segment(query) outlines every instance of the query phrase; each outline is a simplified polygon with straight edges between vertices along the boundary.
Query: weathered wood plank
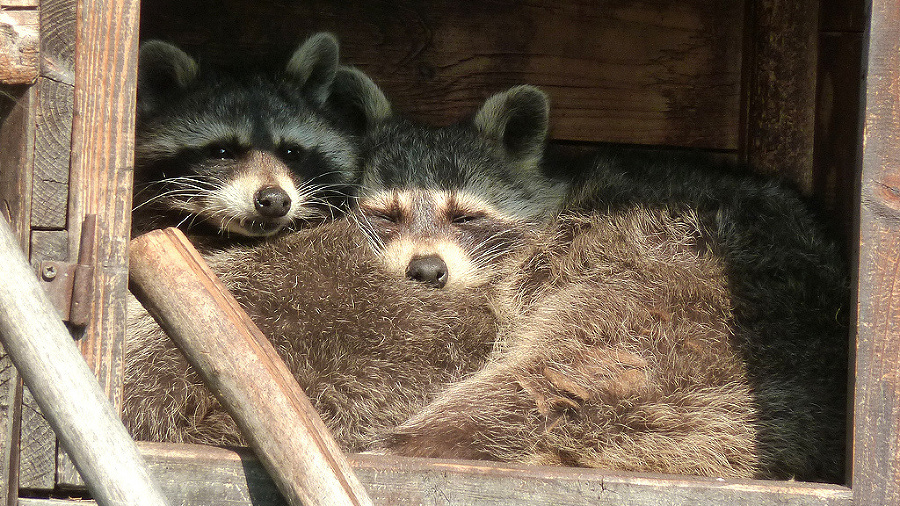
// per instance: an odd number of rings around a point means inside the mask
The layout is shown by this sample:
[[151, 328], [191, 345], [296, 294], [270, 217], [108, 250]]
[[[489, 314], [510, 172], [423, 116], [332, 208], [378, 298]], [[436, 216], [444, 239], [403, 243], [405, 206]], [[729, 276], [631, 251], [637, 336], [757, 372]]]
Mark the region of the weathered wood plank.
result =
[[251, 320], [179, 229], [170, 228], [150, 232], [132, 241], [130, 254], [132, 291], [182, 351], [187, 359], [233, 418], [291, 505], [372, 505], [371, 501], [350, 468], [335, 440], [274, 347]]
[[[22, 427], [20, 445], [20, 486], [24, 489], [49, 491], [55, 487], [56, 469], [56, 437], [29, 390], [25, 388], [22, 410]], [[49, 260], [66, 261], [68, 254], [68, 235], [65, 230], [45, 231], [36, 230], [31, 232], [31, 252], [30, 259], [32, 268], [36, 273], [41, 260]]]
[[37, 96], [35, 87], [23, 88], [0, 87], [0, 164], [0, 215], [4, 216], [20, 236], [20, 244], [24, 250], [28, 251], [28, 236], [31, 208], [30, 194], [32, 182], [31, 178], [33, 161], [35, 103]]
[[73, 342], [56, 309], [52, 307], [5, 220], [0, 220], [0, 259], [5, 269], [4, 283], [0, 283], [0, 338], [7, 352], [37, 401], [60, 440], [75, 460], [93, 495], [104, 505], [165, 505], [166, 501], [153, 483], [142, 458], [97, 381]]
[[18, 443], [21, 418], [21, 401], [22, 391], [21, 384], [18, 374], [4, 349], [0, 345], [0, 504], [11, 506], [16, 503], [18, 487]]
[[853, 236], [858, 194], [857, 184], [861, 159], [861, 148], [863, 67], [862, 48], [864, 36], [860, 33], [838, 33], [834, 34], [822, 34], [819, 39], [820, 50], [814, 155], [812, 182], [813, 197], [820, 207], [827, 213], [834, 228], [847, 245], [857, 242]]
[[[39, 73], [39, 51], [40, 43], [38, 26], [39, 22], [38, 10], [30, 5], [24, 6], [32, 8], [21, 8], [14, 0], [13, 5], [7, 5], [11, 0], [4, 0], [0, 5], [0, 84], [12, 85], [29, 84], [34, 83]], [[8, 7], [19, 7], [14, 9], [8, 9]]]
[[272, 54], [280, 62], [305, 35], [327, 29], [339, 35], [343, 61], [357, 65], [383, 87], [398, 109], [425, 121], [443, 124], [471, 113], [488, 95], [515, 84], [530, 83], [544, 88], [552, 98], [552, 137], [561, 140], [599, 141], [688, 146], [718, 149], [738, 149], [743, 1], [667, 0], [644, 2], [565, 0], [462, 2], [397, 0], [381, 2], [234, 0], [212, 10], [176, 0], [143, 0], [142, 36], [174, 40], [190, 50], [205, 50], [212, 58], [231, 63], [241, 56]]
[[860, 505], [900, 504], [900, 370], [897, 359], [900, 354], [900, 228], [900, 69], [900, 12], [896, 1], [874, 0], [871, 4], [871, 21], [868, 44], [868, 61], [860, 217], [858, 312], [852, 489], [855, 502]]
[[66, 228], [69, 192], [69, 154], [71, 145], [73, 86], [40, 76], [37, 84], [40, 98], [37, 110], [32, 203], [31, 227], [39, 229], [61, 229]]
[[[121, 377], [127, 283], [127, 246], [130, 224], [135, 85], [136, 81], [138, 0], [107, 2], [99, 0], [82, 0], [77, 4], [76, 19], [75, 72], [68, 228], [70, 235], [69, 259], [77, 258], [82, 219], [88, 214], [97, 214], [97, 233], [92, 254], [95, 275], [90, 320], [79, 343], [81, 350], [116, 409], [120, 410], [122, 391]], [[58, 469], [58, 484], [78, 484], [78, 479], [69, 465]], [[59, 54], [65, 55], [65, 37], [61, 35]]]
[[77, 0], [42, 0], [41, 5], [40, 19], [41, 39], [41, 75], [54, 80], [62, 84], [74, 85], [74, 75], [76, 27], [76, 16]]
[[791, 181], [804, 193], [811, 194], [812, 186], [817, 70], [818, 0], [802, 0], [787, 2], [772, 0], [749, 0], [748, 17], [745, 22], [745, 36], [747, 40], [744, 58], [745, 100], [745, 118], [741, 149], [744, 158], [759, 172], [767, 174], [779, 174]]
[[[0, 92], [0, 220], [7, 220], [17, 232], [19, 246], [28, 251], [28, 225], [30, 213], [31, 157], [34, 135], [33, 123], [35, 96], [35, 89], [1, 87]], [[5, 351], [0, 346], [0, 368], [2, 375], [0, 382], [0, 403], [4, 404], [0, 412], [0, 501], [7, 505], [15, 503], [18, 488], [22, 398], [21, 382]]]
[[[349, 455], [348, 459], [377, 505], [448, 505], [452, 504], [530, 506], [561, 505], [625, 505], [720, 506], [724, 504], [752, 504], [756, 506], [850, 505], [850, 489], [833, 485], [789, 482], [703, 479], [689, 477], [605, 472], [601, 470], [499, 464], [490, 462], [456, 461], [360, 455]], [[224, 449], [206, 446], [139, 443], [142, 453], [167, 494], [189, 506], [221, 505], [226, 506], [283, 506], [275, 486], [249, 451]]]
[[[776, 481], [725, 480], [665, 475], [616, 473], [587, 469], [513, 465], [485, 462], [389, 457], [370, 455], [348, 455], [348, 459], [377, 505], [392, 506], [420, 505], [519, 506], [572, 505], [613, 506], [718, 506], [729, 504], [764, 506], [851, 506], [851, 490], [837, 485]], [[206, 446], [139, 443], [140, 449], [157, 480], [172, 500], [185, 506], [285, 506], [274, 484], [248, 449], [226, 449]], [[20, 506], [63, 506], [59, 503], [21, 499]]]
[[30, 391], [26, 388], [24, 393], [21, 411], [22, 426], [20, 441], [19, 488], [37, 491], [49, 491], [54, 489], [56, 484], [56, 456], [57, 444], [56, 437]]

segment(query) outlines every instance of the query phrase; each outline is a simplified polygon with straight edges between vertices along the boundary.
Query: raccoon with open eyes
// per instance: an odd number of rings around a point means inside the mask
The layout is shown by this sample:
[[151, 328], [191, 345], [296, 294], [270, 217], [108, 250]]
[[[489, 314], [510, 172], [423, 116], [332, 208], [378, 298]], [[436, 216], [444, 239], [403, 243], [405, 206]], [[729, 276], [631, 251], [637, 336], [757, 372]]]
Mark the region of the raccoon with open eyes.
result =
[[[270, 236], [301, 222], [316, 222], [333, 215], [344, 204], [357, 155], [353, 125], [347, 116], [363, 114], [350, 103], [339, 99], [343, 86], [354, 86], [367, 78], [357, 71], [339, 67], [337, 40], [327, 32], [313, 35], [294, 52], [280, 75], [269, 75], [259, 72], [237, 73], [203, 67], [176, 46], [160, 41], [146, 41], [140, 48], [137, 106], [133, 235], [168, 226], [178, 226], [194, 235], [241, 238]], [[354, 77], [335, 82], [339, 71]], [[381, 92], [370, 85], [354, 97], [364, 95], [365, 90]]]

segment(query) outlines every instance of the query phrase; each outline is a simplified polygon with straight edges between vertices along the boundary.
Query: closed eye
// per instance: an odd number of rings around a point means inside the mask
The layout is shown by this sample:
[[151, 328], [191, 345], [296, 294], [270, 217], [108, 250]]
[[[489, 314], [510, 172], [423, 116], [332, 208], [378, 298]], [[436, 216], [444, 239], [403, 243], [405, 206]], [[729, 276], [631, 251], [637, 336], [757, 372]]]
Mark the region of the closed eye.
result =
[[402, 219], [401, 213], [397, 210], [373, 209], [369, 208], [365, 210], [365, 214], [371, 219], [386, 221], [392, 223], [400, 223]]
[[455, 213], [450, 217], [450, 222], [457, 225], [469, 223], [476, 220], [482, 219], [486, 215], [479, 213]]

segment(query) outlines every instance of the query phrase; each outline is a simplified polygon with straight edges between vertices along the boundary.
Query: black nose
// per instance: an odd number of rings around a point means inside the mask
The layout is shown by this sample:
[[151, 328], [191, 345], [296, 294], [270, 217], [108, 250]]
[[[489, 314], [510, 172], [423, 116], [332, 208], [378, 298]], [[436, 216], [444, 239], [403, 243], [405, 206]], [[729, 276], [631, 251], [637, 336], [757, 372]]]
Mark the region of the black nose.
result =
[[278, 187], [268, 186], [257, 191], [255, 198], [255, 207], [262, 216], [273, 218], [277, 218], [285, 216], [289, 212], [291, 205], [291, 199], [284, 190]]
[[441, 288], [445, 286], [448, 278], [448, 270], [446, 264], [439, 256], [431, 255], [412, 259], [408, 265], [406, 272], [407, 278], [418, 281], [435, 288]]

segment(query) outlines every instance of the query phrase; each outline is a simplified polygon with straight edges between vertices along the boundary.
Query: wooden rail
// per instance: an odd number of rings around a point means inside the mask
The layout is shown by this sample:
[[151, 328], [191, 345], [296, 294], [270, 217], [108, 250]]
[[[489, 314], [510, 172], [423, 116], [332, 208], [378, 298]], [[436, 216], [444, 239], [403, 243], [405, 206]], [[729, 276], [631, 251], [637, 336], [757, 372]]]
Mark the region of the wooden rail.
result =
[[178, 346], [232, 416], [291, 505], [370, 505], [371, 501], [328, 430], [275, 349], [205, 263], [184, 235], [175, 228], [150, 232], [132, 241], [130, 274], [133, 292]]
[[[394, 457], [350, 454], [346, 457], [377, 506], [459, 505], [476, 506], [623, 506], [717, 506], [737, 504], [759, 506], [851, 506], [851, 490], [836, 485], [782, 481], [726, 480], [682, 476], [613, 472], [591, 469], [529, 466], [490, 462]], [[274, 484], [251, 453], [245, 449], [228, 449], [196, 445], [177, 445], [162, 443], [139, 443], [139, 448], [168, 496], [186, 506], [286, 506]], [[19, 506], [72, 506], [71, 502], [30, 499], [20, 499]]]
[[99, 503], [103, 505], [163, 506], [167, 503], [153, 482], [140, 454], [62, 322], [57, 311], [48, 300], [24, 256], [6, 220], [0, 218], [0, 259], [4, 272], [0, 287], [0, 340], [57, 435]]

